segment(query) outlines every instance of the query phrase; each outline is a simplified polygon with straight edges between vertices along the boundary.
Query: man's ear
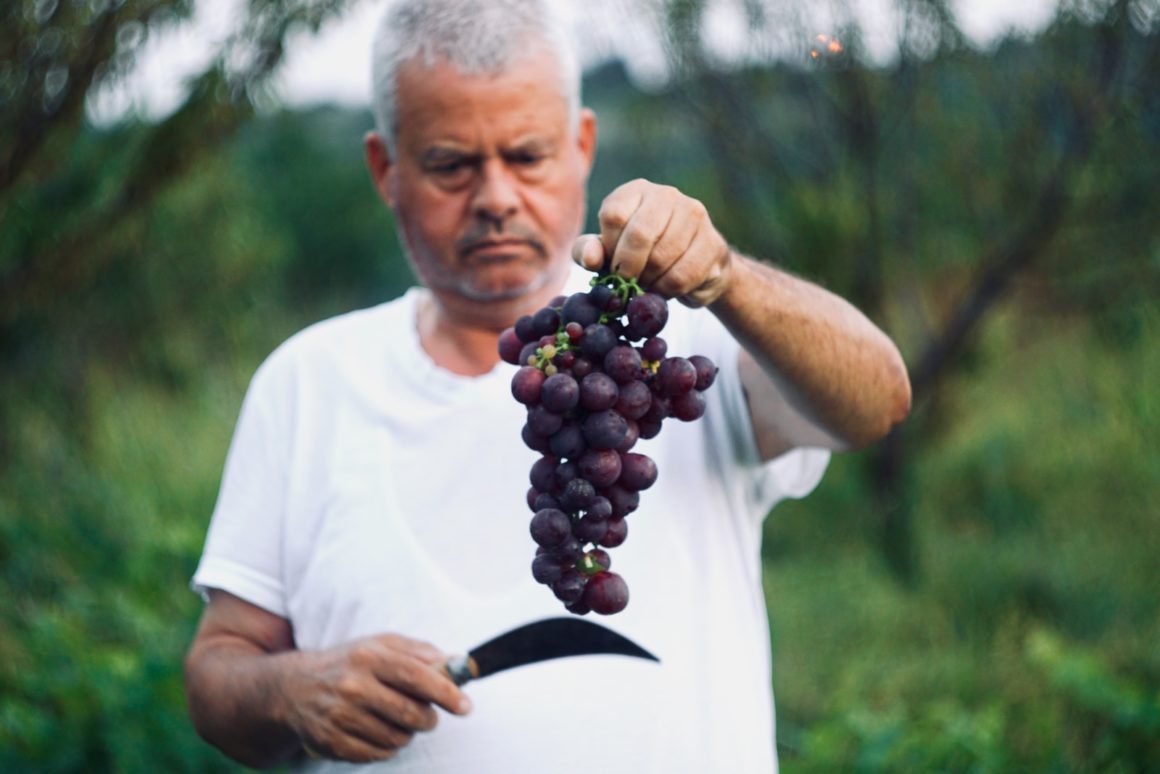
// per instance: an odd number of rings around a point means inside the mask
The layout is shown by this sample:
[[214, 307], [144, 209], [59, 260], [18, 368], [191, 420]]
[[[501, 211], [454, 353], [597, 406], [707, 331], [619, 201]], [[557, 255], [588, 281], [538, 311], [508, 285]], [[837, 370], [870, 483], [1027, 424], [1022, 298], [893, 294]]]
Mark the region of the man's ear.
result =
[[597, 133], [595, 112], [588, 108], [582, 108], [580, 112], [577, 137], [578, 146], [585, 161], [585, 177], [590, 171], [595, 157]]
[[393, 198], [390, 192], [390, 185], [389, 180], [393, 165], [391, 157], [384, 138], [378, 133], [374, 131], [368, 131], [364, 137], [364, 148], [367, 166], [375, 188], [381, 198], [388, 207], [393, 207]]

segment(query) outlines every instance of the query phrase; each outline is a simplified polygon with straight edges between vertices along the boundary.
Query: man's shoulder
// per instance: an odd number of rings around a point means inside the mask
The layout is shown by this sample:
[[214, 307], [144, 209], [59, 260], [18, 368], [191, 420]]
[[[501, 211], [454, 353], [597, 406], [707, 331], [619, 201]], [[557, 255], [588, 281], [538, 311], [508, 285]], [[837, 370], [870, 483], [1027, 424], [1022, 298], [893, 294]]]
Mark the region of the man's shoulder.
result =
[[367, 363], [383, 361], [390, 351], [408, 341], [407, 325], [413, 326], [413, 299], [410, 293], [371, 307], [349, 311], [313, 323], [292, 335], [270, 353], [258, 369], [255, 379], [294, 382], [328, 380], [338, 375], [361, 371]]
[[294, 358], [303, 357], [358, 355], [368, 347], [381, 347], [384, 343], [404, 336], [407, 325], [413, 325], [413, 321], [408, 319], [408, 310], [413, 309], [409, 293], [392, 300], [369, 307], [345, 312], [313, 323], [289, 337], [270, 355]]

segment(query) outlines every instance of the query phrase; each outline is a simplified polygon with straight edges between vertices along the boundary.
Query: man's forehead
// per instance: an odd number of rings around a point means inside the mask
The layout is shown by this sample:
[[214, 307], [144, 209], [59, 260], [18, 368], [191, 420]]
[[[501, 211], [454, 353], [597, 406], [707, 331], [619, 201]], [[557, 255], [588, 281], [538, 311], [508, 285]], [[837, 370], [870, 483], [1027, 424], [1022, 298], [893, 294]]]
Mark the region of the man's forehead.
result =
[[448, 58], [441, 56], [428, 57], [422, 54], [416, 55], [402, 63], [397, 72], [396, 92], [401, 92], [405, 90], [414, 93], [436, 90], [449, 83], [469, 83], [471, 88], [496, 88], [511, 83], [522, 83], [526, 85], [541, 85], [564, 96], [565, 91], [561, 64], [555, 55], [538, 44], [534, 45], [499, 66], [482, 69], [465, 69]]
[[399, 71], [396, 94], [399, 132], [465, 139], [476, 134], [480, 128], [503, 129], [508, 133], [556, 133], [567, 128], [568, 103], [558, 65], [550, 54], [536, 52], [520, 58], [502, 71], [487, 73], [465, 73], [444, 59], [429, 65], [418, 59], [409, 60]]

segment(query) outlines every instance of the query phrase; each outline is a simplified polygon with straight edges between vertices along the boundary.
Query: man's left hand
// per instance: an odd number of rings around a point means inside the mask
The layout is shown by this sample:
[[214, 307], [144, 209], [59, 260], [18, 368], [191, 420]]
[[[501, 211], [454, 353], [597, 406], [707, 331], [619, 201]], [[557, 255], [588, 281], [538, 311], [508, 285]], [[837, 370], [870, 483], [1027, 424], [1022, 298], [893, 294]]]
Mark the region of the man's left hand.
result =
[[597, 215], [601, 233], [581, 235], [573, 245], [573, 260], [594, 272], [607, 264], [612, 272], [621, 276], [637, 278], [643, 287], [693, 307], [705, 306], [715, 301], [725, 290], [731, 277], [733, 254], [725, 240], [713, 225], [704, 204], [672, 187], [637, 179], [621, 185], [605, 198]]

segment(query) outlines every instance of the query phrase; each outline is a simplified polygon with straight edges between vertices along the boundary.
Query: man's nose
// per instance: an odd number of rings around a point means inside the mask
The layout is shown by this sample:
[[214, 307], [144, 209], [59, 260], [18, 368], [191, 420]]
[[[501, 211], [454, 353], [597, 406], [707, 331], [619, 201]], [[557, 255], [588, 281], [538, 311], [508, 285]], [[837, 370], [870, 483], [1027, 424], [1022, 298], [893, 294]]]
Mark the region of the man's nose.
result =
[[473, 211], [479, 217], [499, 223], [516, 214], [520, 205], [518, 182], [502, 159], [488, 159], [483, 163], [479, 181], [472, 202]]

